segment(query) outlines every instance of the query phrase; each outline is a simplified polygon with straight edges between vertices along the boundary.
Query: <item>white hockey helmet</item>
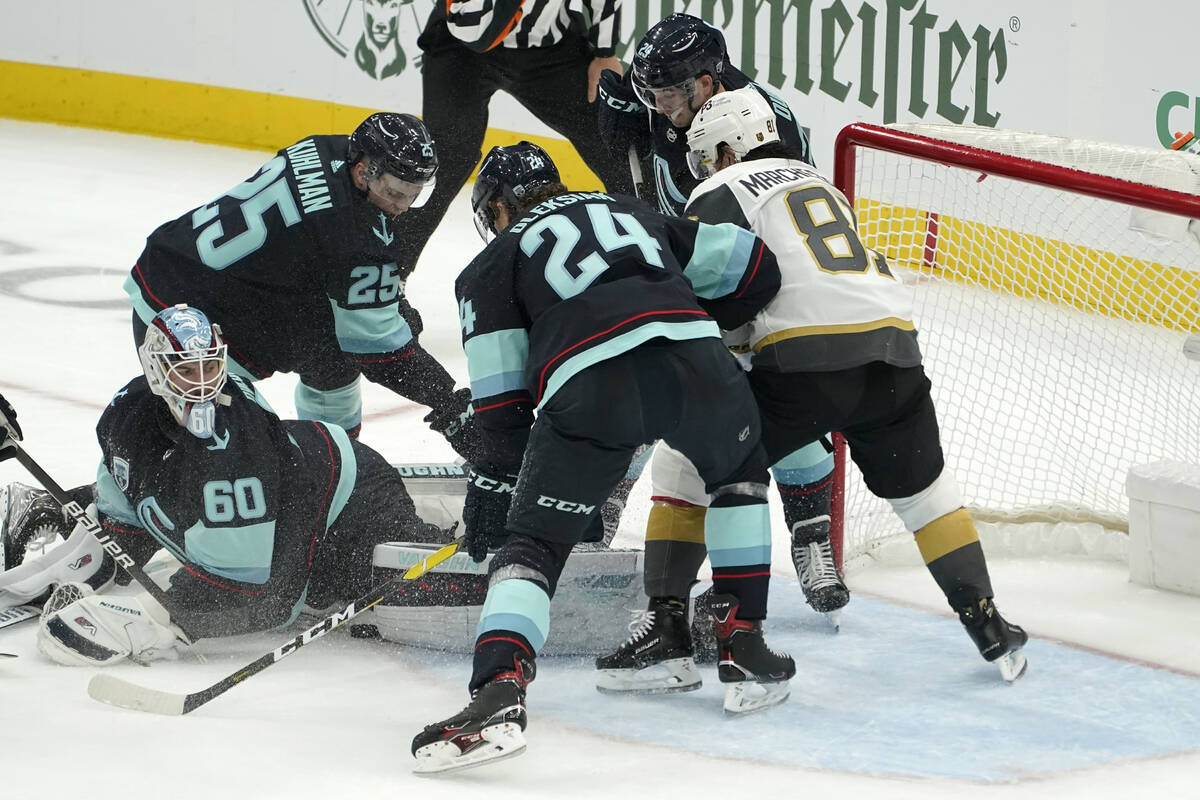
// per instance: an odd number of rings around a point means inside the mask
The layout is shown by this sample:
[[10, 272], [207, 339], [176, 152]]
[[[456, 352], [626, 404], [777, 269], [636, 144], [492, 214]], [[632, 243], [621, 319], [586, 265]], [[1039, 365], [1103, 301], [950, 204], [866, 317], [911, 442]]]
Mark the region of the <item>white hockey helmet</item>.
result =
[[740, 162], [753, 149], [766, 144], [780, 141], [775, 114], [769, 102], [752, 86], [740, 89], [719, 92], [706, 102], [697, 114], [687, 133], [689, 150], [687, 159], [689, 168], [695, 177], [702, 180], [715, 175], [720, 145], [729, 145]]
[[227, 371], [227, 348], [220, 335], [219, 327], [211, 323], [203, 312], [182, 303], [159, 312], [149, 325], [138, 353], [150, 390], [164, 399], [177, 422], [199, 438], [212, 438], [215, 415], [215, 403], [225, 383]]

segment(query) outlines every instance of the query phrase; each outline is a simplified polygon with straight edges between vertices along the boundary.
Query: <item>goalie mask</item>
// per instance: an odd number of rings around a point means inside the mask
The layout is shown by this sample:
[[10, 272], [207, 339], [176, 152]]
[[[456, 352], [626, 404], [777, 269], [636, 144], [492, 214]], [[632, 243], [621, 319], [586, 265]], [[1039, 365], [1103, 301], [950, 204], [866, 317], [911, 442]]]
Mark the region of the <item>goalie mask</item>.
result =
[[210, 323], [205, 313], [183, 304], [160, 311], [150, 323], [138, 353], [150, 390], [164, 399], [175, 420], [198, 438], [212, 438], [215, 419], [215, 406], [226, 379], [226, 359], [227, 347], [221, 339], [219, 327]]
[[751, 86], [742, 89], [718, 93], [704, 104], [696, 116], [687, 134], [689, 152], [687, 158], [689, 169], [696, 178], [703, 180], [715, 174], [721, 145], [728, 145], [740, 162], [751, 150], [766, 144], [780, 141], [775, 113], [767, 100]]

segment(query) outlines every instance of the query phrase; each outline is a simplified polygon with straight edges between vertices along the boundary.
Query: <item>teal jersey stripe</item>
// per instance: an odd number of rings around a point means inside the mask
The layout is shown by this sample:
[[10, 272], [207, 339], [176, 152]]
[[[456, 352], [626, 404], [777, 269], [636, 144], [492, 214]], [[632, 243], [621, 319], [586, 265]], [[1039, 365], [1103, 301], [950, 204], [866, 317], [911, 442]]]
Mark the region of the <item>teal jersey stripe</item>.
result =
[[572, 377], [583, 370], [600, 362], [615, 357], [657, 337], [662, 337], [677, 341], [711, 337], [720, 338], [720, 331], [715, 321], [708, 318], [686, 322], [650, 322], [584, 351], [565, 361], [553, 371], [538, 405], [539, 409]]
[[709, 508], [705, 516], [705, 542], [711, 565], [715, 568], [770, 563], [771, 546], [769, 512], [766, 502], [740, 506]]
[[708, 299], [723, 297], [734, 292], [747, 269], [755, 241], [753, 233], [728, 223], [713, 225], [700, 224], [695, 242], [692, 258], [684, 269], [684, 275], [689, 279], [696, 295]]
[[788, 485], [806, 484], [822, 479], [832, 471], [834, 464], [834, 456], [826, 450], [821, 442], [817, 440], [789, 454], [774, 464], [770, 469], [777, 483]]
[[201, 521], [184, 531], [184, 549], [188, 561], [199, 565], [211, 573], [235, 580], [262, 585], [269, 580], [275, 533], [275, 521], [268, 521], [249, 525], [220, 528], [209, 528]]
[[353, 382], [344, 387], [331, 390], [321, 390], [310, 387], [299, 381], [294, 390], [294, 399], [298, 418], [302, 420], [313, 420], [331, 423], [347, 430], [357, 428], [362, 423], [362, 408], [360, 378], [356, 377]]
[[409, 344], [413, 339], [411, 328], [399, 313], [397, 302], [382, 307], [346, 309], [330, 299], [335, 325], [335, 333], [343, 352], [361, 354], [393, 352]]
[[517, 578], [509, 578], [498, 582], [489, 589], [477, 628], [477, 636], [496, 630], [509, 630], [520, 634], [528, 640], [536, 652], [540, 650], [548, 637], [550, 622], [549, 618], [550, 598], [541, 587], [530, 581]]
[[135, 510], [120, 490], [105, 464], [101, 462], [97, 469], [95, 499], [98, 510], [108, 516], [131, 525], [140, 526]]
[[522, 329], [506, 329], [471, 337], [464, 342], [464, 349], [467, 359], [468, 374], [473, 398], [477, 399], [495, 396], [508, 392], [526, 390], [524, 373], [529, 353], [528, 331]]
[[331, 501], [326, 525], [326, 529], [334, 523], [348, 502], [357, 482], [357, 462], [350, 439], [346, 431], [335, 425], [323, 425], [331, 437], [335, 447], [340, 454], [341, 460], [340, 476]]
[[132, 306], [134, 310], [143, 323], [149, 325], [156, 313], [146, 302], [139, 286], [133, 278], [132, 272], [127, 277], [122, 286], [123, 290], [127, 293], [130, 298]]

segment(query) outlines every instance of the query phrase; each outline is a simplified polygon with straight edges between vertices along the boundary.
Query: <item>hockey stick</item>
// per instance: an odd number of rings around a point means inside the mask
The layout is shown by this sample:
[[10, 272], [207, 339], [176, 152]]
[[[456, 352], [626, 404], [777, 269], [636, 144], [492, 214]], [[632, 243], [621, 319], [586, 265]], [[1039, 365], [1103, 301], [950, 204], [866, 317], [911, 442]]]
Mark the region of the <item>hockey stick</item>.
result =
[[170, 615], [173, 623], [185, 636], [187, 644], [191, 644], [195, 637], [174, 619], [175, 615], [163, 589], [146, 574], [115, 540], [103, 532], [98, 522], [86, 513], [33, 459], [13, 438], [7, 438], [4, 442], [4, 448], [12, 447], [16, 458], [41, 484], [77, 524], [81, 524], [100, 543], [104, 550], [138, 582]]
[[37, 607], [30, 605], [18, 605], [0, 611], [0, 629], [30, 619], [38, 618], [40, 612]]
[[[95, 675], [89, 683], [87, 692], [95, 700], [130, 709], [166, 715], [184, 715], [194, 710], [295, 652], [300, 648], [345, 623], [384, 600], [395, 590], [397, 579], [393, 577], [373, 589], [365, 595], [323, 619], [291, 640], [210, 686], [197, 692], [183, 694], [168, 692], [140, 686], [106, 674]], [[399, 580], [411, 580], [421, 576], [456, 553], [459, 544], [457, 540], [434, 552], [406, 571]]]
[[628, 151], [628, 162], [635, 195], [638, 199], [643, 199], [645, 194], [645, 184], [640, 162], [638, 158], [637, 149], [635, 144], [630, 144]]

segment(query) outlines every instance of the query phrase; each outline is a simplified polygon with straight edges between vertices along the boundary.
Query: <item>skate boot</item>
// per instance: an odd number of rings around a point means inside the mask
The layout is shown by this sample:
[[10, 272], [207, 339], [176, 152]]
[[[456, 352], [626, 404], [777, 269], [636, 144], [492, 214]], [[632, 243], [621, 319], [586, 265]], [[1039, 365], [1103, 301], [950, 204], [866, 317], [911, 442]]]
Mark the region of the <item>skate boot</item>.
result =
[[518, 755], [526, 749], [523, 733], [527, 720], [525, 705], [526, 688], [535, 672], [532, 661], [518, 657], [514, 661], [514, 671], [499, 674], [474, 691], [470, 703], [459, 713], [443, 721], [427, 726], [413, 738], [412, 752], [418, 763], [413, 772], [420, 775], [441, 773], [467, 769]]
[[1007, 622], [999, 613], [991, 598], [984, 598], [958, 610], [959, 619], [976, 645], [984, 659], [996, 665], [1005, 681], [1013, 682], [1023, 675], [1027, 668], [1027, 660], [1022, 650], [1028, 639], [1026, 632], [1020, 627]]
[[696, 690], [701, 687], [701, 679], [693, 660], [693, 650], [685, 602], [675, 598], [651, 598], [648, 611], [637, 611], [629, 627], [631, 635], [615, 652], [595, 659], [596, 668], [599, 672], [596, 683], [597, 689], [605, 693], [653, 694]]
[[810, 520], [799, 521], [793, 525], [791, 551], [792, 559], [807, 602], [816, 611], [825, 615], [836, 631], [839, 627], [841, 610], [849, 602], [849, 593], [835, 560], [830, 540], [830, 519], [827, 514]]
[[710, 602], [710, 612], [713, 618], [719, 647], [718, 676], [721, 682], [727, 684], [724, 707], [727, 714], [736, 715], [758, 711], [784, 702], [790, 694], [788, 680], [795, 675], [795, 663], [789, 655], [776, 653], [767, 646], [763, 637], [761, 621], [740, 620], [737, 616], [737, 599], [730, 595], [712, 595]]
[[45, 491], [36, 489], [14, 481], [0, 491], [0, 570], [12, 569], [22, 563], [27, 557], [43, 553], [56, 543], [67, 538], [71, 527], [59, 504]]

